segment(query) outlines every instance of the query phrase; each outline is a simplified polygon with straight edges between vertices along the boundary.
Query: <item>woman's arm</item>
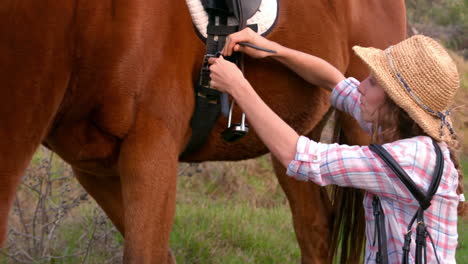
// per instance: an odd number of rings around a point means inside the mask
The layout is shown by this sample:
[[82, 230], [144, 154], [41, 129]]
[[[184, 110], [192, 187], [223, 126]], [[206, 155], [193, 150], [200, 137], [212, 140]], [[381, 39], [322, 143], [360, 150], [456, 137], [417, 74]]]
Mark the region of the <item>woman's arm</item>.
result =
[[[230, 56], [235, 51], [243, 52], [252, 57], [257, 58], [271, 57], [277, 60], [295, 72], [305, 80], [316, 85], [327, 89], [331, 91], [339, 82], [345, 78], [342, 73], [331, 64], [320, 58], [312, 55], [285, 47], [275, 42], [268, 40], [249, 28], [246, 29], [228, 36], [226, 43], [222, 51], [223, 56]], [[258, 46], [276, 51], [276, 54], [269, 53], [237, 44], [240, 42], [248, 42]]]
[[231, 94], [245, 113], [250, 124], [255, 129], [256, 133], [271, 152], [285, 167], [294, 159], [296, 152], [296, 144], [300, 136], [275, 113], [269, 108], [254, 90], [247, 81], [243, 86], [236, 89]]
[[[211, 87], [231, 94], [247, 116], [250, 125], [255, 129], [256, 133], [276, 158], [288, 169], [287, 174], [299, 180], [311, 181], [322, 186], [332, 184], [363, 189], [387, 198], [402, 200], [409, 203], [416, 200], [411, 198], [411, 194], [404, 189], [405, 187], [396, 176], [389, 176], [388, 168], [366, 147], [331, 144], [321, 144], [305, 137], [301, 137], [265, 104], [239, 70], [236, 65], [221, 58], [210, 58], [211, 80]], [[415, 139], [411, 138], [404, 143], [396, 142], [384, 145], [405, 170], [410, 171], [414, 169], [412, 164], [424, 164], [429, 148], [417, 147]], [[415, 163], [410, 160], [419, 158], [424, 162]]]
[[277, 54], [273, 54], [271, 57], [277, 60], [292, 70], [308, 82], [327, 89], [331, 91], [337, 84], [345, 78], [343, 74], [336, 68], [326, 61], [318, 57], [282, 46], [278, 44], [277, 47]]
[[296, 151], [296, 145], [299, 135], [267, 106], [254, 90], [248, 81], [244, 77], [242, 73], [236, 65], [222, 58], [212, 58], [209, 60], [211, 73], [210, 75], [211, 79], [210, 86], [221, 91], [226, 92], [232, 95], [236, 102], [242, 109], [245, 113], [251, 126], [255, 129], [256, 133], [276, 158], [286, 167], [294, 159]]

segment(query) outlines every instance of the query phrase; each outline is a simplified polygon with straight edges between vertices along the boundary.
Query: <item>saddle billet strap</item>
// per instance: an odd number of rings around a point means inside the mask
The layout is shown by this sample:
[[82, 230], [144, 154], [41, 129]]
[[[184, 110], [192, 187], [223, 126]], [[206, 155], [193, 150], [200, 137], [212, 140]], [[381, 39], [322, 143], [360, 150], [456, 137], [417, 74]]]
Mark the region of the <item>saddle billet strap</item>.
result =
[[[224, 47], [226, 40], [227, 35], [236, 32], [236, 26], [227, 26], [228, 18], [227, 13], [223, 12], [217, 12], [210, 10], [212, 11], [208, 11], [209, 15], [209, 23], [207, 27], [206, 53], [212, 55], [217, 54]], [[227, 116], [229, 109], [228, 95], [225, 93], [220, 93], [220, 111], [223, 115]], [[210, 80], [209, 76], [207, 79]], [[207, 134], [210, 132], [208, 130]]]
[[[402, 263], [407, 264], [409, 260], [409, 254], [411, 239], [411, 227], [417, 218], [416, 239], [416, 247], [415, 262], [418, 264], [427, 262], [426, 255], [426, 237], [429, 235], [437, 262], [439, 263], [439, 261], [433, 240], [427, 230], [427, 227], [424, 222], [424, 210], [429, 207], [433, 196], [436, 192], [440, 183], [441, 177], [443, 172], [444, 162], [442, 152], [438, 144], [433, 139], [433, 144], [436, 154], [436, 164], [434, 170], [434, 175], [429, 186], [427, 194], [424, 194], [415, 184], [393, 158], [382, 146], [376, 144], [372, 144], [368, 147], [385, 161], [385, 162], [405, 185], [419, 203], [420, 207], [410, 222], [405, 235], [405, 240], [403, 248], [403, 258]], [[379, 229], [374, 232], [381, 232]], [[379, 247], [379, 253], [381, 250], [380, 245]]]
[[228, 17], [226, 13], [213, 10], [208, 11], [209, 17], [209, 22], [207, 28], [211, 30], [211, 33], [208, 33], [206, 44], [206, 54], [214, 55], [223, 48], [226, 40], [226, 36], [220, 32], [217, 34], [213, 34], [217, 32], [213, 32], [216, 28], [216, 27], [220, 28], [227, 27]]

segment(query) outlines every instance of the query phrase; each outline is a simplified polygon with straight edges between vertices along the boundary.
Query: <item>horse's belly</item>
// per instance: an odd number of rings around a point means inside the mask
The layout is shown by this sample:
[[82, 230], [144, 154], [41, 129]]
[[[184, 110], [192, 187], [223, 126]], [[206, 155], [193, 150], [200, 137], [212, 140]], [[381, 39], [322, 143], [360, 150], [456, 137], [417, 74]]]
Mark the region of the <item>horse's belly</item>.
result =
[[56, 127], [49, 135], [44, 142], [45, 145], [60, 156], [65, 161], [75, 168], [96, 174], [114, 174], [116, 161], [118, 157], [118, 153], [120, 142], [120, 138], [107, 133], [97, 126], [92, 121], [86, 120], [75, 122], [63, 123]]

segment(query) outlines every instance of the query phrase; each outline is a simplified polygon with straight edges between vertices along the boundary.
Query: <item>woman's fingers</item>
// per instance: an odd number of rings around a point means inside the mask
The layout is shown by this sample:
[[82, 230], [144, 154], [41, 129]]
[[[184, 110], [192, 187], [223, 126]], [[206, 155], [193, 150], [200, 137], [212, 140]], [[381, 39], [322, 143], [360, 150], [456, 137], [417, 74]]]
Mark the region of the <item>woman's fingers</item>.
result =
[[223, 48], [222, 53], [225, 56], [230, 56], [229, 52], [230, 53], [229, 47], [232, 39], [231, 35], [230, 37], [229, 35], [226, 40], [226, 42]]
[[210, 65], [215, 63], [217, 59], [218, 58], [211, 57], [213, 58], [209, 58], [208, 61], [208, 62]]
[[233, 42], [235, 45], [235, 42], [233, 40], [233, 36], [231, 35], [227, 37], [226, 43], [223, 48], [223, 52], [222, 54], [226, 56], [231, 56], [232, 54], [232, 50], [231, 46]]
[[240, 77], [238, 73], [240, 72], [236, 65], [226, 60], [221, 56], [218, 58], [209, 58], [208, 60], [210, 72], [210, 87], [223, 92], [229, 92], [233, 83], [238, 83], [242, 76]]
[[238, 51], [239, 49], [238, 44], [236, 43], [243, 42], [250, 42], [251, 40], [251, 33], [252, 29], [248, 28], [246, 28], [238, 32], [232, 34], [227, 37], [226, 42], [223, 48], [222, 54], [226, 56], [231, 56], [233, 52], [234, 51]]
[[211, 65], [216, 63], [218, 62], [222, 62], [224, 59], [222, 55], [218, 57], [212, 57], [208, 59], [208, 63]]
[[210, 87], [214, 89], [217, 89], [216, 84], [216, 83], [212, 78], [210, 81]]
[[[232, 52], [231, 48], [231, 44], [233, 41], [233, 37], [234, 37], [233, 35], [229, 35], [226, 40], [226, 42], [223, 48], [223, 52], [222, 54], [226, 56], [231, 56]], [[234, 34], [236, 34], [235, 32]]]

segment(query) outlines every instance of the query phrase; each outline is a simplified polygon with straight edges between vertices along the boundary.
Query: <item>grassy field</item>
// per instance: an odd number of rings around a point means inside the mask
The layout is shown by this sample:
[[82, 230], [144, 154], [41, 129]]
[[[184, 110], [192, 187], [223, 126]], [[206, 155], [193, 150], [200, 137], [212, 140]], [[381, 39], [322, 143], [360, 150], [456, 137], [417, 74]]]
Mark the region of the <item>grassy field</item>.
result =
[[[463, 217], [465, 218], [459, 218], [458, 232], [460, 237], [459, 241], [459, 245], [457, 251], [457, 262], [460, 263], [468, 263], [468, 216]], [[465, 197], [466, 195], [468, 188], [468, 157], [464, 157], [462, 161], [462, 166], [464, 173], [466, 176], [464, 180], [465, 193]]]
[[[246, 193], [239, 190], [234, 196], [227, 199], [223, 197], [207, 198], [215, 193], [223, 192], [230, 188], [222, 185], [212, 188], [203, 188], [202, 192], [191, 193], [190, 188], [195, 181], [197, 186], [204, 186], [206, 179], [197, 176], [190, 178], [181, 178], [179, 186], [182, 199], [178, 199], [177, 215], [172, 236], [171, 245], [175, 252], [179, 263], [299, 263], [300, 255], [292, 228], [291, 217], [285, 198], [279, 190], [272, 173], [259, 173], [260, 177], [253, 175], [247, 170], [240, 170], [240, 174], [232, 175], [238, 182], [254, 188]], [[468, 263], [468, 219], [460, 219], [459, 226], [460, 243], [457, 252], [457, 263]], [[265, 199], [271, 190], [272, 200], [277, 200], [278, 204], [270, 208], [256, 205], [260, 201]], [[249, 161], [248, 165], [258, 163], [266, 163], [266, 156], [254, 161]], [[463, 161], [464, 174], [468, 175], [468, 158]], [[269, 183], [259, 185], [258, 179], [254, 178], [261, 178]], [[257, 195], [256, 199], [250, 200], [251, 195]], [[468, 189], [468, 179], [465, 179], [465, 185]], [[241, 167], [246, 166], [241, 163], [236, 165]]]
[[[269, 165], [267, 157], [262, 157], [256, 160], [246, 161], [240, 163], [206, 164], [201, 174], [190, 177], [180, 177], [179, 186], [176, 218], [171, 240], [171, 245], [179, 263], [298, 263], [300, 256], [292, 228], [291, 217], [285, 197], [277, 182]], [[215, 173], [205, 173], [214, 169]]]
[[[300, 253], [293, 231], [290, 211], [285, 197], [271, 169], [268, 155], [257, 159], [234, 163], [205, 163], [197, 167], [189, 167], [185, 164], [181, 165], [178, 185], [177, 208], [170, 245], [179, 263], [300, 263]], [[74, 178], [59, 178], [66, 169], [63, 163], [57, 160], [50, 162], [54, 165], [50, 170], [38, 169], [42, 163], [39, 157], [32, 166], [34, 170], [45, 174], [28, 174], [18, 196], [24, 203], [36, 204], [38, 199], [30, 196], [28, 185], [30, 177], [50, 177], [53, 185], [57, 185], [49, 195], [51, 206], [44, 206], [47, 216], [44, 222], [36, 221], [35, 242], [41, 237], [41, 232], [50, 235], [50, 239], [44, 239], [44, 243], [31, 243], [31, 226], [29, 234], [25, 234], [18, 216], [18, 207], [13, 211], [10, 218], [10, 231], [6, 250], [0, 260], [1, 264], [14, 263], [121, 263], [123, 239], [118, 233], [92, 200], [88, 199]], [[468, 219], [459, 219], [460, 242], [457, 257], [458, 263], [468, 263]], [[62, 218], [55, 216], [54, 206], [78, 198], [80, 203], [69, 202], [63, 207], [66, 213]], [[36, 206], [22, 206], [23, 218], [32, 220]], [[45, 223], [57, 221], [56, 230], [44, 229]], [[463, 165], [468, 174], [468, 158]], [[45, 217], [41, 215], [37, 219]]]

